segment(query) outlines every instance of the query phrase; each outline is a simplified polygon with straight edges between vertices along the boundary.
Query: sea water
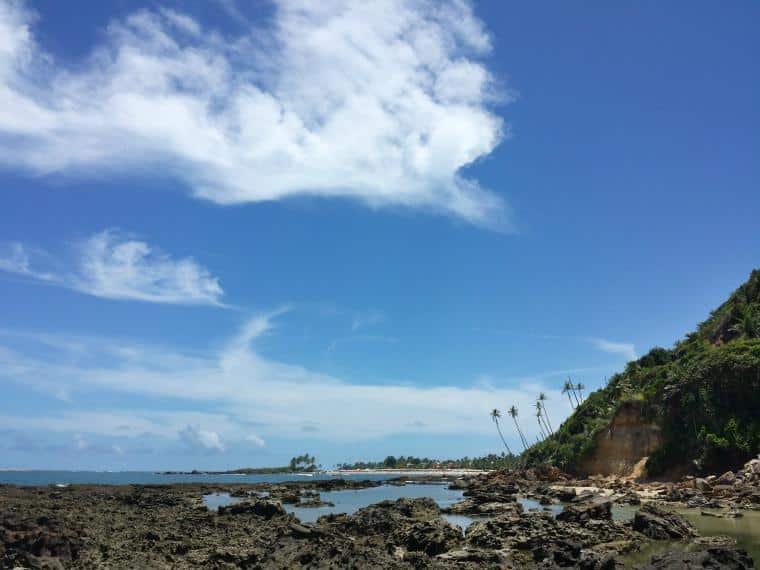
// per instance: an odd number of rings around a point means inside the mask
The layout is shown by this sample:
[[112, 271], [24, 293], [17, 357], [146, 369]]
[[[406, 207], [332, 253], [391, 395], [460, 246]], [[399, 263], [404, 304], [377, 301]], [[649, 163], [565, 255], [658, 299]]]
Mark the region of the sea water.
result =
[[398, 476], [391, 474], [342, 474], [338, 476], [326, 474], [314, 474], [308, 478], [298, 474], [255, 474], [251, 475], [233, 474], [201, 474], [178, 473], [166, 474], [158, 472], [140, 471], [9, 471], [0, 471], [0, 484], [10, 484], [24, 486], [82, 484], [117, 485], [138, 484], [146, 485], [186, 483], [239, 483], [243, 484], [325, 480], [339, 478], [347, 478], [356, 480], [384, 481]]
[[[395, 501], [400, 498], [415, 498], [428, 497], [434, 500], [440, 508], [444, 509], [463, 499], [463, 491], [450, 489], [444, 484], [408, 484], [403, 486], [389, 485], [361, 489], [341, 490], [321, 492], [320, 496], [323, 501], [333, 503], [334, 506], [302, 507], [295, 504], [285, 504], [284, 508], [304, 522], [315, 522], [319, 517], [329, 514], [352, 514], [364, 507], [387, 500]], [[204, 504], [211, 510], [241, 501], [241, 498], [233, 497], [228, 493], [210, 493], [203, 496]], [[517, 501], [522, 505], [524, 510], [547, 510], [556, 516], [563, 509], [562, 505], [543, 506], [533, 499], [518, 497]], [[445, 519], [464, 530], [474, 521], [484, 517], [474, 517], [457, 514], [443, 514]]]

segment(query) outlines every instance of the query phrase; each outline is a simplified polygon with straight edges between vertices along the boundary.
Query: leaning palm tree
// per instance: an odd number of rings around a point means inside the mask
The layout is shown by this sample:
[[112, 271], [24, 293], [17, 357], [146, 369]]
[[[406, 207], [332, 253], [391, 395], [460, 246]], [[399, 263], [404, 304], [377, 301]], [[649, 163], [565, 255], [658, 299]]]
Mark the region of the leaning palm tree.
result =
[[542, 413], [541, 409], [540, 402], [537, 402], [536, 405], [537, 410], [535, 414], [540, 428], [541, 439], [545, 439], [547, 436], [542, 420]]
[[548, 428], [549, 433], [553, 435], [553, 428], [550, 422], [549, 416], [545, 406], [545, 402], [548, 398], [542, 391], [538, 397], [538, 401], [539, 401], [543, 410], [543, 418]]
[[496, 425], [499, 435], [509, 455], [513, 455], [501, 431], [499, 421], [501, 417], [501, 412], [497, 409], [493, 409], [490, 415], [492, 420]]
[[569, 401], [572, 409], [575, 409], [575, 406], [571, 397], [571, 393], [573, 389], [573, 385], [571, 381], [569, 379], [565, 381], [565, 382], [562, 389], [562, 393], [567, 395]]
[[580, 382], [576, 384], [575, 388], [578, 392], [580, 395], [580, 401], [582, 402], [584, 401], [583, 392], [584, 388], [585, 390], [585, 386], [584, 384]]
[[568, 380], [570, 384], [570, 388], [576, 403], [576, 407], [580, 405], [580, 402], [578, 398], [578, 394], [576, 391], [576, 387], [571, 378], [568, 375]]
[[513, 404], [508, 411], [508, 414], [512, 417], [524, 448], [526, 451], [528, 446], [524, 435], [521, 429], [517, 420], [518, 410]]

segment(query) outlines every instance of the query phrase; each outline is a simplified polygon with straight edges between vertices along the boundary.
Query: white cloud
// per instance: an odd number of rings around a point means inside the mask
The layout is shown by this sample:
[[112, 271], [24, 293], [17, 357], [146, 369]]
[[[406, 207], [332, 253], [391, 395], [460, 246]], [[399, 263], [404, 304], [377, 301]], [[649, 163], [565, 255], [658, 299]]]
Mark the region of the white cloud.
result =
[[444, 212], [477, 224], [509, 229], [508, 210], [502, 199], [463, 174], [461, 169], [490, 154], [506, 134], [502, 121], [491, 109], [496, 98], [493, 79], [481, 59], [490, 50], [490, 37], [464, 0], [379, 0], [375, 2], [278, 0], [270, 29], [250, 28], [238, 37], [223, 36], [183, 14], [171, 10], [141, 11], [109, 25], [103, 43], [85, 60], [68, 70], [37, 44], [33, 34], [33, 16], [17, 1], [0, 0], [0, 162], [7, 168], [23, 167], [41, 173], [58, 172], [91, 175], [109, 171], [131, 172], [136, 168], [159, 169], [188, 184], [195, 196], [223, 204], [276, 200], [296, 195], [354, 197], [372, 207], [405, 206]]
[[54, 281], [55, 277], [51, 274], [34, 270], [31, 266], [28, 252], [22, 243], [13, 242], [12, 243], [0, 244], [0, 271], [10, 272], [45, 281]]
[[[494, 428], [487, 414], [495, 407], [506, 409], [514, 403], [525, 417], [522, 426], [532, 440], [539, 428], [531, 415], [537, 394], [542, 390], [549, 396], [548, 409], [555, 427], [571, 411], [559, 389], [550, 389], [538, 378], [524, 378], [517, 386], [503, 389], [504, 381], [465, 387], [435, 385], [421, 386], [388, 383], [383, 385], [352, 383], [298, 366], [269, 359], [253, 349], [258, 338], [272, 330], [271, 316], [265, 315], [249, 320], [231, 340], [209, 354], [188, 354], [165, 347], [145, 346], [99, 339], [91, 343], [87, 358], [75, 358], [61, 345], [62, 354], [54, 359], [39, 356], [40, 352], [27, 345], [27, 352], [0, 352], [0, 377], [38, 387], [54, 383], [67, 389], [75, 406], [80, 393], [116, 392], [175, 402], [171, 408], [189, 409], [193, 412], [99, 411], [101, 418], [91, 416], [95, 412], [48, 418], [32, 418], [26, 424], [16, 418], [0, 418], [10, 426], [26, 425], [79, 433], [94, 429], [107, 433], [133, 436], [147, 431], [171, 438], [181, 431], [185, 440], [201, 442], [201, 431], [216, 434], [220, 441], [251, 441], [251, 425], [255, 424], [257, 438], [304, 438], [304, 433], [333, 442], [361, 441], [410, 432], [432, 435], [492, 434]], [[206, 435], [206, 447], [216, 447], [214, 435]], [[306, 426], [318, 426], [318, 431], [302, 429]]]
[[[32, 266], [30, 251], [21, 244], [15, 243], [8, 246], [4, 254], [0, 249], [0, 270], [15, 273], [72, 289], [87, 294], [108, 299], [135, 300], [158, 303], [222, 306], [221, 298], [223, 291], [217, 279], [191, 258], [176, 259], [142, 241], [130, 238], [113, 230], [108, 230], [94, 235], [80, 244], [76, 252], [75, 269], [66, 271], [40, 271]], [[41, 263], [49, 263], [48, 257], [42, 252], [35, 252]]]
[[615, 342], [600, 338], [593, 338], [588, 339], [596, 348], [604, 352], [623, 356], [628, 361], [636, 359], [635, 347], [633, 343]]
[[0, 429], [16, 429], [26, 432], [36, 429], [57, 433], [74, 433], [74, 442], [79, 447], [87, 447], [88, 443], [82, 434], [89, 434], [101, 437], [138, 439], [153, 436], [169, 440], [182, 440], [182, 434], [186, 433], [189, 425], [191, 434], [200, 430], [200, 426], [212, 426], [219, 439], [232, 435], [238, 427], [227, 414], [196, 412], [198, 411], [167, 411], [124, 408], [101, 411], [84, 410], [68, 411], [59, 414], [45, 413], [37, 417], [30, 415], [20, 416], [0, 415]]
[[257, 447], [261, 448], [265, 447], [266, 443], [264, 439], [254, 434], [250, 434], [244, 439], [250, 443]]
[[218, 433], [201, 429], [197, 426], [188, 425], [179, 432], [180, 439], [189, 447], [193, 449], [200, 449], [208, 451], [225, 452], [225, 447], [222, 442]]

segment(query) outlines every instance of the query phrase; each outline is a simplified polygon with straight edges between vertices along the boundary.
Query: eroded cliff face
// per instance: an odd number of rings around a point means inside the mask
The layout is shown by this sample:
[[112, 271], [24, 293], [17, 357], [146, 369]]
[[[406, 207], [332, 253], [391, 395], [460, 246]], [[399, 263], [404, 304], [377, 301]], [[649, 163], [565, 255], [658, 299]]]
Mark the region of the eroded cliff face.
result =
[[634, 401], [622, 404], [606, 429], [597, 434], [595, 448], [591, 455], [582, 463], [581, 470], [587, 474], [629, 476], [633, 475], [638, 476], [643, 475], [640, 471], [646, 457], [661, 444], [661, 433], [658, 425], [645, 422], [640, 405]]

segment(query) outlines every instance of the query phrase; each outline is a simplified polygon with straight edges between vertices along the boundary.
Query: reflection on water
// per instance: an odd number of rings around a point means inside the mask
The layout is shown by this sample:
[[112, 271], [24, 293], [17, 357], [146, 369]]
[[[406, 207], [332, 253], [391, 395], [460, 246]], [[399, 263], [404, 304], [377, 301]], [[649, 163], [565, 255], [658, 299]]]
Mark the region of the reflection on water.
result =
[[443, 518], [453, 525], [460, 528], [464, 532], [477, 519], [468, 516], [455, 514], [442, 514]]
[[[450, 489], [444, 484], [414, 484], [402, 486], [387, 485], [357, 490], [340, 490], [320, 493], [322, 500], [331, 502], [335, 506], [305, 507], [294, 505], [283, 505], [287, 511], [294, 514], [303, 522], [314, 522], [321, 516], [333, 513], [351, 514], [364, 507], [386, 500], [394, 500], [405, 497], [410, 498], [430, 497], [443, 509], [463, 499], [463, 491]], [[760, 511], [744, 511], [742, 518], [730, 519], [702, 516], [698, 509], [676, 508], [699, 532], [703, 536], [726, 535], [735, 539], [739, 547], [745, 549], [755, 561], [755, 567], [760, 569]], [[640, 552], [626, 556], [626, 563], [633, 565], [648, 562], [652, 555], [674, 548], [690, 549], [694, 545], [669, 541], [653, 541], [647, 543]], [[203, 496], [203, 503], [211, 510], [243, 500], [225, 493], [212, 493]], [[517, 497], [525, 512], [533, 509], [551, 511], [555, 517], [565, 507], [561, 504], [542, 505], [536, 500], [524, 497]], [[626, 505], [612, 505], [612, 520], [620, 521], [631, 520], [639, 507]], [[444, 518], [464, 531], [476, 518], [463, 515], [445, 514]]]
[[[314, 522], [321, 516], [333, 513], [338, 514], [342, 513], [351, 514], [364, 507], [386, 500], [395, 500], [401, 498], [415, 498], [430, 497], [443, 509], [451, 506], [463, 499], [463, 491], [448, 489], [447, 485], [435, 484], [414, 484], [402, 486], [384, 486], [353, 490], [335, 490], [321, 493], [321, 500], [335, 504], [333, 506], [305, 507], [294, 504], [283, 505], [285, 510], [295, 515], [303, 522]], [[225, 506], [242, 501], [244, 498], [234, 497], [225, 492], [203, 494], [203, 503], [210, 510], [216, 511], [221, 506]], [[542, 505], [536, 500], [524, 497], [518, 497], [517, 502], [521, 504], [525, 511], [534, 510], [551, 512], [555, 516], [563, 510], [563, 504]], [[478, 518], [455, 514], [445, 514], [445, 519], [464, 530]], [[267, 493], [260, 493], [264, 497]]]
[[[753, 559], [756, 568], [760, 568], [760, 511], [742, 511], [743, 516], [739, 518], [720, 518], [701, 515], [698, 509], [675, 509], [681, 514], [697, 529], [702, 536], [726, 535], [736, 539], [737, 545], [747, 551]], [[718, 513], [725, 512], [725, 510], [705, 509], [703, 510]]]
[[564, 504], [556, 504], [542, 505], [537, 501], [533, 499], [525, 497], [518, 497], [517, 502], [521, 504], [525, 512], [534, 510], [550, 512], [556, 517], [564, 508]]
[[309, 507], [301, 507], [297, 505], [283, 505], [286, 510], [294, 514], [303, 522], [314, 522], [321, 516], [333, 513], [338, 514], [342, 513], [351, 514], [366, 506], [386, 500], [395, 500], [401, 498], [415, 498], [428, 497], [433, 499], [442, 508], [448, 507], [462, 499], [463, 492], [459, 490], [449, 490], [446, 485], [434, 484], [416, 484], [401, 486], [384, 486], [355, 490], [340, 490], [321, 493], [322, 501], [332, 502], [335, 506]]
[[215, 493], [211, 493], [203, 495], [203, 503], [209, 510], [218, 511], [219, 507], [226, 506], [242, 501], [244, 498], [232, 497], [228, 492], [219, 492]]
[[[746, 550], [753, 559], [755, 567], [760, 569], [760, 511], [742, 511], [743, 516], [739, 518], [729, 519], [717, 517], [703, 516], [700, 509], [672, 508], [683, 516], [696, 528], [700, 535], [705, 537], [722, 535], [735, 539], [738, 547]], [[692, 542], [654, 541], [644, 544], [639, 552], [633, 553], [625, 557], [626, 564], [633, 566], [648, 562], [652, 555], [658, 554], [668, 550], [679, 550], [690, 551], [700, 547]], [[618, 520], [631, 520], [638, 508], [630, 506], [613, 506], [613, 519]], [[715, 514], [726, 512], [726, 509], [708, 509]]]

